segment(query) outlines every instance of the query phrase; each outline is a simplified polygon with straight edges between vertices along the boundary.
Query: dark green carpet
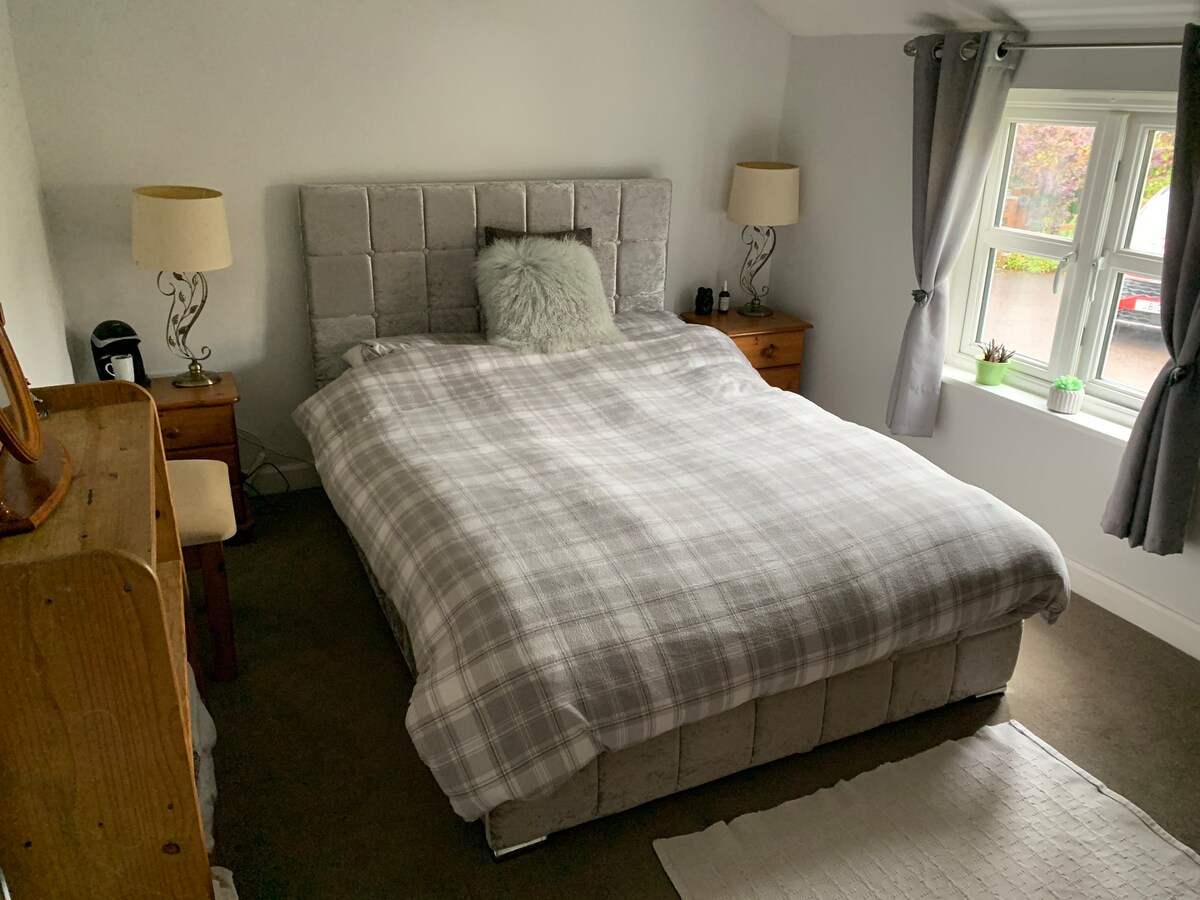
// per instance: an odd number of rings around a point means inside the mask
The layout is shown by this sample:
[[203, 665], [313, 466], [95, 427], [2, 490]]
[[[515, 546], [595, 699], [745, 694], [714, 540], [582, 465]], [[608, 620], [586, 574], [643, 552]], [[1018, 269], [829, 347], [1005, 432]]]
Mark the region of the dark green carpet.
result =
[[535, 850], [496, 864], [484, 842], [482, 826], [459, 821], [414, 752], [403, 723], [411, 682], [343, 528], [321, 491], [303, 491], [257, 504], [253, 541], [227, 552], [242, 674], [232, 683], [210, 685], [210, 706], [218, 727], [217, 862], [232, 869], [244, 900], [264, 898], [536, 897], [675, 897], [650, 842], [802, 796], [879, 765], [972, 733], [984, 724], [1016, 718], [1067, 756], [1139, 805], [1169, 831], [1194, 848], [1200, 844], [1200, 663], [1093, 605], [1077, 599], [1055, 627], [1031, 620], [1017, 673], [1005, 697], [968, 701], [861, 735], [559, 834]]

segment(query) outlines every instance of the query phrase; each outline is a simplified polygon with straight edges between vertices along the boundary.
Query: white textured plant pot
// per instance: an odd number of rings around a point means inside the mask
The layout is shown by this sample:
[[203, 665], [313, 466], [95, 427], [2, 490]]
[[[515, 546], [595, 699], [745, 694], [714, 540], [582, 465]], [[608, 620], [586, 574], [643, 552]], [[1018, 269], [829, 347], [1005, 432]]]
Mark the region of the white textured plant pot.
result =
[[1048, 409], [1053, 412], [1070, 415], [1078, 413], [1081, 409], [1084, 397], [1084, 390], [1069, 391], [1051, 386], [1047, 400]]

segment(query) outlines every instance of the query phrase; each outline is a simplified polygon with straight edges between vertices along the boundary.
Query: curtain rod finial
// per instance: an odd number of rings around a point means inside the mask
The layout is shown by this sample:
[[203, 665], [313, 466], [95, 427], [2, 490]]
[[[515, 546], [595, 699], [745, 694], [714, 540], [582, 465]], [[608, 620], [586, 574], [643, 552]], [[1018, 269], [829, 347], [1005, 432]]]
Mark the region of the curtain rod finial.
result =
[[915, 57], [917, 54], [917, 46], [916, 39], [911, 39], [904, 44], [903, 50], [905, 54], [910, 57]]

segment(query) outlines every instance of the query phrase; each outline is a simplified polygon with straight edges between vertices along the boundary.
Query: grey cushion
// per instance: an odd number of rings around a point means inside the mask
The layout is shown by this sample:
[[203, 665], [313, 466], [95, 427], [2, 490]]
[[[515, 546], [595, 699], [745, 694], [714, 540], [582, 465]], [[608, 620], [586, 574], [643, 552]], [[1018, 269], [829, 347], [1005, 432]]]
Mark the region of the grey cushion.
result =
[[523, 231], [489, 226], [485, 226], [483, 230], [484, 234], [483, 246], [490, 246], [498, 240], [514, 240], [527, 236], [536, 236], [550, 239], [571, 240], [590, 248], [592, 244], [592, 232], [590, 228], [552, 231]]

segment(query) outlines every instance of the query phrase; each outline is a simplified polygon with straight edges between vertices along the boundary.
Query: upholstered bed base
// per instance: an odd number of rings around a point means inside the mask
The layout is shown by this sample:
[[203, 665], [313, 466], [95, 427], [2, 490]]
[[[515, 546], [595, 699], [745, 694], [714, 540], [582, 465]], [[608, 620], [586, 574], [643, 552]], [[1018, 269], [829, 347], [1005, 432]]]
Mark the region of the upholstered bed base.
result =
[[946, 641], [914, 649], [807, 686], [752, 701], [730, 711], [682, 727], [633, 747], [604, 753], [550, 795], [536, 800], [504, 803], [485, 818], [487, 841], [497, 855], [530, 843], [546, 835], [756, 766], [962, 699], [1003, 690], [1015, 667], [1022, 631], [1021, 621], [1003, 621], [957, 635]]
[[[1014, 671], [1022, 637], [1022, 619], [1007, 615], [942, 640], [911, 647], [877, 662], [786, 692], [756, 699], [732, 710], [681, 727], [632, 747], [604, 753], [550, 795], [533, 800], [506, 802], [485, 817], [487, 843], [497, 855], [534, 843], [550, 834], [836, 740], [961, 700], [1003, 690]], [[362, 553], [358, 553], [411, 673], [415, 671], [411, 642], [400, 616], [380, 587]]]

